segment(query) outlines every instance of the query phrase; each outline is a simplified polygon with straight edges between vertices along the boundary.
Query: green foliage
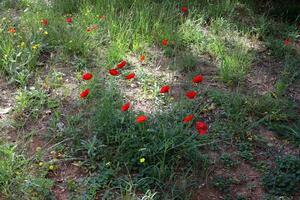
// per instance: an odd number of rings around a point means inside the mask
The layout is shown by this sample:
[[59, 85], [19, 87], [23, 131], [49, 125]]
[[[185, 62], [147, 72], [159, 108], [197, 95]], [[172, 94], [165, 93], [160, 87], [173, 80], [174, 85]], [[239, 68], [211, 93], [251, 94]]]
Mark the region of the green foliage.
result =
[[[80, 129], [74, 127], [74, 123], [78, 125], [76, 121], [70, 122], [69, 127], [65, 134], [73, 137], [73, 151], [80, 155], [84, 154], [86, 158], [83, 164], [91, 171], [104, 171], [103, 167], [113, 170], [114, 174], [123, 174], [126, 178], [128, 174], [137, 173], [133, 180], [133, 184], [146, 193], [146, 189], [152, 188], [160, 191], [165, 189], [169, 191], [178, 190], [172, 186], [161, 185], [162, 182], [169, 181], [173, 181], [175, 170], [183, 176], [191, 175], [190, 169], [199, 169], [203, 164], [203, 169], [207, 168], [203, 159], [199, 153], [198, 145], [201, 140], [184, 126], [178, 126], [179, 119], [173, 117], [179, 114], [184, 116], [180, 108], [174, 108], [174, 114], [168, 113], [152, 116], [148, 121], [143, 124], [136, 124], [133, 113], [122, 113], [117, 108], [122, 104], [118, 100], [112, 103], [111, 99], [118, 99], [118, 92], [113, 85], [105, 84], [102, 79], [97, 85], [102, 85], [104, 88], [97, 88], [91, 100], [97, 102], [95, 107], [86, 111], [92, 117], [87, 119], [84, 124], [80, 123]], [[112, 184], [118, 181], [118, 177], [109, 176], [107, 181]], [[82, 130], [87, 133], [91, 133], [94, 135], [82, 135]], [[107, 187], [108, 182], [103, 182], [102, 187]], [[180, 165], [184, 165], [180, 171], [176, 168]], [[139, 159], [145, 158], [144, 163]], [[180, 195], [174, 192], [175, 197]], [[189, 183], [185, 188], [190, 188]]]
[[29, 89], [21, 89], [19, 90], [15, 100], [16, 100], [15, 112], [16, 116], [20, 117], [22, 116], [27, 118], [30, 117], [37, 119], [40, 115], [44, 108], [55, 108], [58, 106], [58, 102], [54, 99], [49, 98], [47, 94], [43, 91], [42, 90], [32, 87]]
[[274, 168], [272, 167], [264, 176], [262, 180], [264, 186], [267, 191], [272, 194], [279, 195], [287, 196], [291, 196], [296, 192], [297, 192], [300, 185], [300, 159], [297, 157], [291, 156], [288, 156], [284, 157], [279, 157], [276, 161], [276, 167]]
[[214, 178], [212, 182], [214, 186], [215, 187], [219, 190], [223, 192], [228, 194], [230, 192], [230, 188], [234, 182], [232, 178], [228, 177], [221, 176], [218, 176], [214, 177]]
[[245, 139], [245, 134], [250, 131], [254, 128], [261, 124], [266, 125], [272, 130], [273, 130], [287, 138], [290, 138], [294, 143], [299, 143], [299, 134], [296, 132], [299, 128], [298, 124], [299, 122], [299, 117], [297, 112], [296, 105], [291, 101], [285, 98], [276, 98], [270, 94], [268, 94], [261, 96], [256, 95], [254, 96], [249, 96], [243, 95], [239, 93], [234, 94], [224, 93], [216, 91], [209, 91], [208, 94], [210, 98], [224, 109], [224, 113], [219, 117], [223, 120], [215, 123], [220, 123], [225, 125], [222, 127], [226, 127], [226, 132]]
[[[20, 35], [15, 35], [15, 33], [8, 33], [0, 32], [0, 75], [9, 77], [7, 79], [11, 78], [22, 86], [26, 85], [30, 77], [32, 70], [35, 69], [39, 53], [40, 53], [41, 46], [40, 42], [30, 41]], [[9, 27], [10, 26], [5, 26], [5, 32]], [[18, 31], [20, 29], [15, 29]]]
[[246, 132], [250, 130], [253, 123], [249, 123], [247, 116], [247, 112], [245, 105], [245, 100], [243, 96], [239, 93], [231, 93], [233, 94], [218, 92], [220, 91], [209, 91], [208, 94], [211, 99], [219, 106], [224, 110], [219, 117], [219, 120], [214, 123], [220, 123], [220, 129], [222, 130], [218, 130], [216, 131], [221, 131], [226, 133], [226, 137], [235, 137], [245, 139]]
[[28, 173], [29, 166], [29, 162], [24, 156], [17, 153], [14, 146], [4, 145], [0, 145], [0, 196], [9, 199], [17, 199], [21, 198], [26, 199], [38, 199], [50, 195], [50, 190], [52, 186], [52, 181], [49, 180], [42, 177], [35, 177]]
[[231, 157], [228, 153], [223, 153], [225, 154], [222, 154], [220, 159], [223, 164], [228, 168], [232, 168], [238, 165], [238, 161], [236, 161], [233, 159]]
[[300, 64], [300, 60], [290, 55], [289, 55], [285, 57], [284, 69], [282, 70], [280, 79], [277, 82], [275, 86], [276, 87], [276, 91], [279, 95], [283, 95], [291, 84], [300, 77], [300, 70], [299, 68]]

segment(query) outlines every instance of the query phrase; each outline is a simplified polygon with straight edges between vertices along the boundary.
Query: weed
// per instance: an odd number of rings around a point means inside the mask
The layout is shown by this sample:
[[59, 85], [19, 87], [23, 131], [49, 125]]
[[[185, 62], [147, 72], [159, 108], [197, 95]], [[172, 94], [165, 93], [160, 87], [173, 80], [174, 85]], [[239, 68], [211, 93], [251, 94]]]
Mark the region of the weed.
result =
[[48, 196], [50, 195], [50, 190], [53, 183], [49, 180], [43, 177], [34, 176], [28, 173], [25, 169], [29, 169], [30, 163], [24, 156], [15, 151], [16, 147], [7, 145], [0, 145], [0, 195], [7, 198], [36, 198]]
[[265, 188], [272, 194], [279, 195], [283, 195], [290, 196], [294, 193], [298, 191], [297, 188], [299, 188], [300, 182], [300, 176], [299, 172], [300, 168], [300, 162], [299, 158], [291, 156], [286, 156], [288, 157], [281, 157], [277, 158], [276, 163], [276, 168], [273, 168], [265, 174], [262, 180], [263, 183]]
[[215, 177], [214, 178], [212, 182], [214, 186], [224, 193], [230, 193], [230, 189], [233, 183], [234, 183], [233, 179], [229, 177], [217, 176]]
[[222, 153], [220, 160], [221, 158], [221, 162], [228, 168], [232, 168], [234, 167], [239, 163], [237, 162], [236, 162], [231, 158], [229, 154], [225, 153], [223, 155]]
[[31, 117], [35, 119], [37, 119], [45, 108], [49, 108], [52, 109], [57, 107], [58, 105], [57, 101], [54, 99], [49, 98], [47, 94], [43, 91], [34, 87], [29, 88], [31, 89], [23, 89], [19, 90], [17, 95], [16, 96], [16, 106], [14, 111], [17, 118], [22, 119], [22, 116], [26, 118]]

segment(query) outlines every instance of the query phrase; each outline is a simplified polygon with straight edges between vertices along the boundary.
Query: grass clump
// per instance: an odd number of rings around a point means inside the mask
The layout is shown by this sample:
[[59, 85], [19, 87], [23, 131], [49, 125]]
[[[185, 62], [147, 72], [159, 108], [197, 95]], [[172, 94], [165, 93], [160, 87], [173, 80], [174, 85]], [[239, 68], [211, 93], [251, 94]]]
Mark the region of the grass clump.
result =
[[35, 176], [28, 173], [28, 169], [30, 168], [30, 161], [26, 159], [23, 155], [19, 154], [14, 146], [0, 144], [0, 196], [9, 199], [21, 199], [19, 198], [28, 199], [37, 199], [46, 197], [51, 194], [50, 190], [53, 184], [51, 180], [44, 178], [42, 174], [39, 174]]
[[37, 119], [45, 108], [53, 109], [57, 107], [58, 105], [58, 101], [52, 98], [49, 98], [49, 94], [48, 96], [43, 90], [32, 87], [28, 89], [20, 89], [16, 96], [16, 104], [14, 112], [16, 117], [20, 119], [26, 119], [30, 118]]

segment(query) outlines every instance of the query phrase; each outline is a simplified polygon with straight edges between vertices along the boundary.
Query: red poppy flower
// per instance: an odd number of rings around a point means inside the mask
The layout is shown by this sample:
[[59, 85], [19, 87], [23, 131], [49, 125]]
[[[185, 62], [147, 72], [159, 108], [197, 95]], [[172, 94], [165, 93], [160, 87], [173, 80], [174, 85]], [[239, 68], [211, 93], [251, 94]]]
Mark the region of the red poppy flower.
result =
[[141, 123], [147, 120], [148, 119], [147, 116], [143, 115], [141, 115], [137, 117], [136, 120], [137, 123]]
[[73, 21], [73, 19], [71, 18], [66, 18], [66, 22], [68, 23], [72, 23]]
[[165, 93], [169, 92], [170, 88], [170, 86], [166, 85], [164, 86], [160, 89], [160, 93]]
[[122, 67], [126, 66], [127, 62], [124, 60], [121, 61], [121, 62], [117, 64], [118, 69], [119, 68], [124, 68]]
[[195, 91], [189, 91], [186, 93], [186, 97], [190, 99], [194, 99], [197, 94]]
[[131, 104], [129, 102], [127, 103], [123, 105], [122, 104], [121, 111], [123, 112], [127, 111], [130, 107]]
[[144, 62], [145, 58], [145, 55], [141, 55], [140, 57], [140, 61], [143, 62]]
[[80, 93], [80, 97], [83, 98], [87, 97], [89, 95], [90, 91], [90, 89], [87, 89], [85, 90]]
[[41, 22], [42, 25], [47, 26], [49, 24], [48, 19], [42, 19]]
[[284, 44], [287, 46], [291, 44], [291, 42], [292, 42], [290, 38], [288, 38], [284, 40]]
[[188, 8], [185, 6], [184, 5], [181, 9], [182, 12], [184, 13], [188, 12]]
[[203, 80], [203, 76], [202, 75], [198, 75], [194, 77], [192, 81], [194, 83], [201, 83]]
[[190, 115], [186, 116], [183, 120], [184, 123], [186, 123], [190, 121], [194, 118], [194, 115]]
[[119, 71], [115, 69], [110, 69], [109, 72], [112, 76], [116, 76], [119, 75]]
[[199, 134], [202, 135], [206, 134], [208, 129], [208, 127], [206, 123], [202, 121], [198, 121], [197, 123], [196, 121], [196, 128]]
[[16, 29], [12, 27], [11, 26], [8, 30], [9, 33], [16, 33]]
[[169, 45], [168, 44], [168, 39], [163, 39], [162, 41], [162, 45], [165, 46]]
[[82, 75], [82, 79], [84, 80], [88, 80], [92, 79], [93, 75], [90, 73], [86, 73]]
[[126, 80], [129, 80], [135, 78], [135, 73], [131, 73], [126, 76], [125, 77]]

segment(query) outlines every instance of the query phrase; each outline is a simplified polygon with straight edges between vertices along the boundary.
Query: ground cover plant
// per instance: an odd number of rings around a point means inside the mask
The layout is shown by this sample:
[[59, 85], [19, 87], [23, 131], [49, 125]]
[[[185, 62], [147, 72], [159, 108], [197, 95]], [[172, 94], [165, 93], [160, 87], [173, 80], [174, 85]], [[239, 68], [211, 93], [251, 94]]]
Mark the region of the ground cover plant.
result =
[[295, 12], [300, 6], [296, 1], [291, 1], [292, 6], [276, 1], [226, 0], [222, 1], [196, 0], [185, 1], [121, 0], [2, 0], [0, 4], [0, 192], [0, 199], [298, 199], [300, 184], [300, 106], [300, 30], [299, 13]]

